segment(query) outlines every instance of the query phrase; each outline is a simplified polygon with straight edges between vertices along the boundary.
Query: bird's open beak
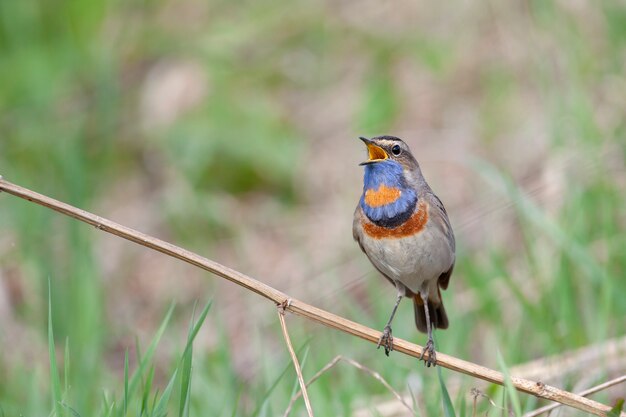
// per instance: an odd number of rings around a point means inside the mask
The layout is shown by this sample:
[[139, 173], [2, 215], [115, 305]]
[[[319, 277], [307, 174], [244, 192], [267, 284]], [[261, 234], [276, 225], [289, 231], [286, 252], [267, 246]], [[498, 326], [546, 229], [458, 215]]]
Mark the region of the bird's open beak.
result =
[[385, 160], [389, 157], [385, 150], [379, 146], [369, 139], [362, 137], [358, 137], [363, 141], [367, 147], [368, 151], [369, 160], [364, 162], [360, 163], [360, 165], [364, 165]]

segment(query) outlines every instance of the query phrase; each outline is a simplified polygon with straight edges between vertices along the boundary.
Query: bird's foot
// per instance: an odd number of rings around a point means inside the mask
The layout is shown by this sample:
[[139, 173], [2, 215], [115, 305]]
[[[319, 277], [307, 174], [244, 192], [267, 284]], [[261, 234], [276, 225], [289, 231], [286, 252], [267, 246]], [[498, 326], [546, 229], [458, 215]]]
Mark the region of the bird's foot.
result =
[[[436, 366], [436, 354], [433, 340], [429, 339], [426, 345], [423, 350], [419, 360], [424, 360], [424, 364], [428, 367], [432, 366]], [[425, 359], [425, 354], [427, 351], [428, 355]]]
[[383, 332], [381, 336], [378, 341], [377, 348], [384, 347], [386, 356], [389, 356], [389, 354], [393, 349], [393, 341], [392, 330], [391, 328], [388, 324], [383, 330]]

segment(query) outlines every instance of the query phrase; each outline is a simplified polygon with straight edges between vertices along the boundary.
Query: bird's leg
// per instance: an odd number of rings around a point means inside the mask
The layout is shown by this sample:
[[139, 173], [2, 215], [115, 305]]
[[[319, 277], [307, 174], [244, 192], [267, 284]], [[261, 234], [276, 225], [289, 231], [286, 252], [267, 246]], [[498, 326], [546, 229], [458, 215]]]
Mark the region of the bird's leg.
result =
[[377, 348], [384, 347], [386, 356], [389, 356], [389, 352], [393, 350], [393, 340], [392, 333], [391, 324], [396, 313], [398, 307], [404, 295], [404, 289], [397, 286], [398, 290], [397, 298], [390, 317], [387, 324], [383, 329], [383, 333], [379, 339], [377, 346]]
[[[429, 314], [428, 301], [428, 291], [420, 291], [420, 293], [423, 303], [425, 311], [425, 315], [427, 326], [428, 340], [426, 345], [423, 350], [419, 360], [424, 360], [426, 366], [428, 367], [432, 366], [436, 366], [436, 355], [433, 337], [432, 334], [432, 327]], [[424, 359], [425, 352], [428, 352], [428, 358]]]

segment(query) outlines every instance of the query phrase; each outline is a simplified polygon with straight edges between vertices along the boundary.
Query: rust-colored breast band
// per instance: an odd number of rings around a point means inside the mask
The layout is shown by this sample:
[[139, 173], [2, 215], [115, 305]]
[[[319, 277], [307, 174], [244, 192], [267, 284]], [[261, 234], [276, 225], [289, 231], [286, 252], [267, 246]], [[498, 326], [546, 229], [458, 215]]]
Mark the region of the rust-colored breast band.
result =
[[400, 198], [401, 194], [401, 190], [395, 187], [388, 187], [381, 184], [377, 190], [368, 189], [365, 193], [364, 200], [367, 205], [373, 208], [380, 207], [385, 205], [390, 204], [396, 201]]
[[420, 233], [425, 227], [428, 221], [428, 204], [422, 201], [420, 201], [417, 209], [413, 215], [404, 223], [394, 228], [386, 228], [377, 225], [365, 218], [363, 226], [365, 234], [375, 239], [392, 238], [400, 238], [414, 235]]

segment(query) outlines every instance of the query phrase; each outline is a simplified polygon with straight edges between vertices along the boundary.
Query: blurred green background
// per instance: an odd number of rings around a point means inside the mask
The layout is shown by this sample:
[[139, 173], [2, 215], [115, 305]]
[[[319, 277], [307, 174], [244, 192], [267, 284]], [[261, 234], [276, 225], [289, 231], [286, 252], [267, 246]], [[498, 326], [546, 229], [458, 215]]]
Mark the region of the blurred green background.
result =
[[[352, 214], [361, 190], [363, 148], [358, 135], [394, 134], [408, 141], [432, 187], [446, 204], [458, 240], [458, 262], [445, 299], [452, 327], [436, 334], [440, 351], [499, 369], [498, 352], [509, 367], [626, 336], [626, 77], [626, 7], [621, 1], [429, 2], [340, 1], [330, 2], [155, 0], [0, 0], [0, 172], [6, 179], [187, 248], [250, 275], [300, 299], [375, 328], [383, 328], [396, 291], [378, 276], [351, 238]], [[151, 405], [162, 397], [185, 348], [194, 304], [214, 303], [194, 343], [191, 389], [185, 408], [193, 416], [282, 415], [297, 383], [272, 305], [232, 284], [9, 195], [0, 194], [0, 416], [38, 416], [63, 413], [85, 416], [124, 415], [125, 351], [132, 375], [173, 302], [176, 308], [146, 369], [139, 394], [127, 398], [127, 415], [179, 415], [184, 388], [175, 388], [163, 409]], [[413, 397], [419, 416], [441, 415], [441, 395], [435, 372], [396, 352], [388, 359], [371, 345], [290, 315], [287, 321], [307, 379], [338, 354], [347, 356], [380, 373], [396, 390]], [[346, 365], [339, 365], [309, 389], [317, 415], [407, 415], [381, 383]], [[534, 377], [569, 390], [580, 390], [626, 372], [625, 343], [618, 358], [597, 360], [588, 367]], [[478, 387], [502, 406], [505, 393], [475, 380], [443, 371], [458, 414], [471, 415], [470, 387]], [[48, 282], [63, 407], [54, 407], [55, 386], [48, 355]], [[394, 335], [423, 345], [425, 337], [415, 331], [409, 302], [404, 302], [394, 325]], [[624, 393], [624, 386], [593, 397], [608, 404]], [[540, 405], [533, 397], [519, 396], [524, 411]], [[503, 413], [481, 399], [478, 410]], [[293, 415], [304, 415], [299, 401]]]

